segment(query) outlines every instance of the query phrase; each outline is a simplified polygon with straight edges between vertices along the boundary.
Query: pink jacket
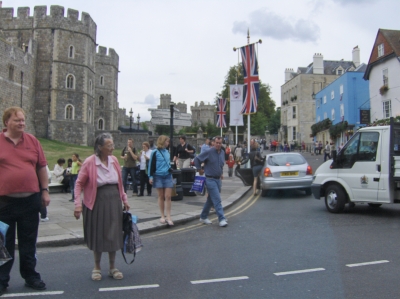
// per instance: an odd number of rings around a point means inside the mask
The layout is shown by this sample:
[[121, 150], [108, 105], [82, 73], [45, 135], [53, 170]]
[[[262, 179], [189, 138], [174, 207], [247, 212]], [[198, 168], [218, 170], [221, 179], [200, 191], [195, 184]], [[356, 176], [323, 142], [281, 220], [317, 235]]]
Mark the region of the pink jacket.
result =
[[[95, 155], [92, 155], [85, 160], [80, 170], [75, 186], [74, 193], [75, 197], [74, 199], [75, 207], [82, 207], [81, 194], [83, 188], [84, 194], [83, 204], [92, 211], [94, 205], [97, 193], [97, 169], [95, 159]], [[110, 156], [114, 160], [113, 164], [117, 172], [118, 176], [118, 186], [120, 197], [122, 202], [127, 203], [127, 196], [124, 190], [122, 180], [121, 169], [118, 161], [115, 156]]]

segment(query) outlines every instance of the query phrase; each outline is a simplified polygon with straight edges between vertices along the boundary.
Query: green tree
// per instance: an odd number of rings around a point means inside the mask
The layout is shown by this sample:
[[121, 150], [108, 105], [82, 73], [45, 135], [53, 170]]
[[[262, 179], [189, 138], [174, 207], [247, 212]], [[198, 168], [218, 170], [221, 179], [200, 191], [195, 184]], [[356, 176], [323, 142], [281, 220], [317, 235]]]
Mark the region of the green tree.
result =
[[278, 107], [275, 112], [268, 121], [267, 124], [270, 134], [278, 134], [278, 133], [280, 126], [280, 121], [281, 111], [280, 107]]
[[156, 124], [154, 132], [155, 131], [158, 135], [163, 135], [170, 136], [170, 126], [168, 125], [157, 125]]

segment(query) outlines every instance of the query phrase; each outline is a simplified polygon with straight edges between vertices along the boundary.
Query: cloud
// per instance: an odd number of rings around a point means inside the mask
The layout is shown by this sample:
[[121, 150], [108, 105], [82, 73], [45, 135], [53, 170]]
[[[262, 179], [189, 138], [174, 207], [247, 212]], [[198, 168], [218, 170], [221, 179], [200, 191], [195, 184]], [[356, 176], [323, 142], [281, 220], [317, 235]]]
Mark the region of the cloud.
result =
[[154, 95], [150, 94], [145, 97], [144, 102], [138, 101], [133, 102], [134, 104], [138, 104], [147, 106], [152, 107], [157, 107], [157, 106], [160, 101], [158, 97], [157, 99]]
[[250, 33], [268, 37], [278, 40], [292, 40], [300, 42], [314, 42], [319, 39], [320, 29], [316, 23], [302, 19], [297, 20], [292, 24], [284, 18], [276, 14], [265, 9], [261, 9], [250, 13], [250, 22], [242, 21], [234, 21], [232, 32], [236, 34], [247, 34], [247, 29], [250, 29]]
[[359, 5], [361, 4], [362, 5], [370, 3], [379, 2], [379, 0], [333, 0], [333, 2], [338, 3], [342, 5], [356, 4]]

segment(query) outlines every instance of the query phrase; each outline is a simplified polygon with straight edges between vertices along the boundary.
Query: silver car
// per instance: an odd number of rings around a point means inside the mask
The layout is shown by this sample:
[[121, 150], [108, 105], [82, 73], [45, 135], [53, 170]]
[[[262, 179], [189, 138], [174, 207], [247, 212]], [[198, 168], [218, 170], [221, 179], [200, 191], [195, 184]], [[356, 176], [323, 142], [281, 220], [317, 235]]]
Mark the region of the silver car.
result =
[[283, 153], [274, 153], [266, 156], [264, 167], [260, 174], [260, 187], [262, 191], [262, 195], [266, 196], [269, 190], [284, 189], [300, 189], [305, 191], [306, 195], [311, 195], [311, 186], [313, 178], [312, 173], [312, 168], [307, 162], [301, 154], [292, 152], [287, 152]]

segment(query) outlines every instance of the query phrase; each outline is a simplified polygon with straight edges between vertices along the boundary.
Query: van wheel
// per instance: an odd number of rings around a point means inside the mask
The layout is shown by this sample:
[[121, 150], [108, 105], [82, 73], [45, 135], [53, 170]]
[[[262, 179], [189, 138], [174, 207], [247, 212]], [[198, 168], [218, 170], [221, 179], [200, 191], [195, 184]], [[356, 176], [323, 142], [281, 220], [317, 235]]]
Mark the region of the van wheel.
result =
[[327, 210], [332, 213], [338, 213], [342, 212], [345, 206], [346, 200], [346, 196], [344, 191], [343, 188], [337, 185], [331, 185], [326, 188], [325, 202]]
[[381, 206], [383, 204], [369, 203], [368, 204], [369, 206], [375, 208], [377, 208]]

